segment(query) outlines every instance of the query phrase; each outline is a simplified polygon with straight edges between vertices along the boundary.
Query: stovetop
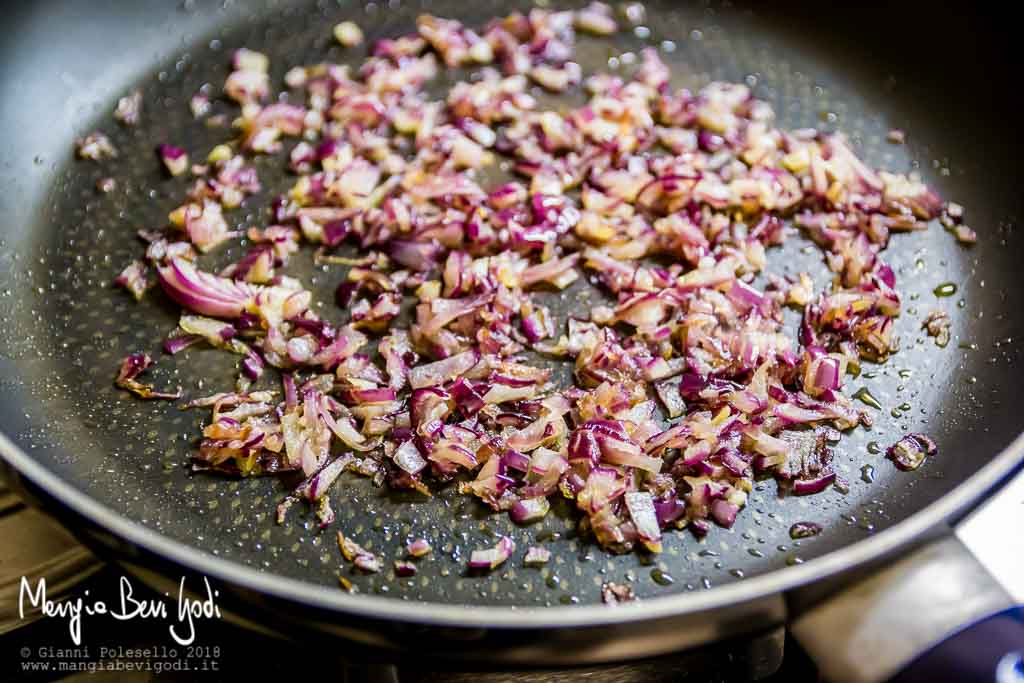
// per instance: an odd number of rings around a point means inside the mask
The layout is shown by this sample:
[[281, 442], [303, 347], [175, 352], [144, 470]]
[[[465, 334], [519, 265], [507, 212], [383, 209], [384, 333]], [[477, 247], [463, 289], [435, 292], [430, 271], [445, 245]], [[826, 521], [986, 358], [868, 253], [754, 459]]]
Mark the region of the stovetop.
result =
[[[207, 620], [197, 627], [194, 644], [180, 648], [168, 637], [167, 622], [156, 619], [82, 618], [80, 648], [73, 647], [67, 618], [24, 618], [17, 612], [21, 577], [47, 577], [47, 598], [93, 601], [99, 599], [116, 606], [121, 591], [122, 571], [101, 562], [42, 514], [25, 506], [0, 483], [0, 663], [2, 680], [77, 681], [150, 681], [236, 680], [251, 674], [263, 681], [307, 671], [336, 671], [335, 680], [380, 683], [462, 683], [567, 681], [584, 680], [590, 683], [654, 683], [685, 680], [727, 683], [754, 680], [794, 683], [820, 680], [813, 664], [782, 629], [761, 636], [639, 662], [557, 671], [460, 672], [432, 669], [408, 657], [399, 657], [389, 666], [351, 666], [342, 650], [309, 647], [253, 632], [225, 620]], [[1006, 537], [1006, 524], [1014, 519], [1024, 521], [1024, 474], [1019, 475], [958, 527], [957, 533], [1020, 602], [1024, 602], [1024, 573], [1019, 572], [1019, 558], [1024, 556], [1024, 536]], [[162, 601], [161, 597], [135, 580], [131, 585], [133, 599]]]

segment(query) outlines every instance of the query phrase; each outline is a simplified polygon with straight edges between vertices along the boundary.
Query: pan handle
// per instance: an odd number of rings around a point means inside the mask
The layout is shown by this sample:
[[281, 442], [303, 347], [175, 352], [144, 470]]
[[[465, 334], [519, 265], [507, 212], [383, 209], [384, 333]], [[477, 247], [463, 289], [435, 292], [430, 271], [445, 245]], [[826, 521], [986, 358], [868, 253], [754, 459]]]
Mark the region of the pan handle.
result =
[[834, 683], [921, 683], [946, 680], [968, 683], [1024, 683], [1024, 608], [1015, 605], [1013, 598], [958, 537], [951, 533], [929, 543], [833, 595], [796, 619], [791, 631], [818, 666], [824, 677]]
[[921, 683], [925, 681], [956, 680], [971, 683], [975, 681], [991, 683], [1024, 683], [1024, 607], [1015, 607], [985, 618], [965, 628], [921, 655], [891, 679], [891, 683]]

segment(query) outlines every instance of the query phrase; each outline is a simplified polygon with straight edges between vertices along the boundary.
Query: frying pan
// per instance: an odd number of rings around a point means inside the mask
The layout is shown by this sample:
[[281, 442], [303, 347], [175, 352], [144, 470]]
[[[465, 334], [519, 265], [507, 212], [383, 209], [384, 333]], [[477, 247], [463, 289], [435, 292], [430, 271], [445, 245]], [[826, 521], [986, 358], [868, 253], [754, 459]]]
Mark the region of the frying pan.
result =
[[[546, 665], [617, 660], [663, 653], [796, 620], [798, 635], [817, 657], [814, 632], [853, 584], [862, 607], [871, 606], [871, 571], [895, 562], [976, 567], [947, 528], [1021, 464], [1019, 409], [1022, 270], [1015, 224], [1021, 207], [1015, 141], [1003, 130], [1018, 114], [1005, 16], [911, 4], [823, 8], [811, 5], [648, 4], [645, 28], [581, 50], [584, 70], [607, 66], [609, 58], [654, 44], [673, 70], [673, 86], [697, 87], [713, 79], [744, 81], [774, 105], [782, 126], [845, 130], [867, 162], [890, 170], [916, 170], [944, 196], [964, 205], [980, 243], [965, 249], [939, 228], [895, 237], [887, 254], [907, 304], [897, 324], [904, 350], [850, 383], [867, 387], [882, 405], [872, 429], [845, 434], [835, 457], [850, 489], [782, 501], [771, 481], [760, 482], [733, 529], [715, 529], [703, 543], [684, 532], [668, 534], [661, 556], [609, 555], [573, 532], [574, 521], [564, 505], [538, 525], [522, 529], [449, 490], [426, 500], [390, 495], [349, 474], [335, 488], [336, 526], [391, 560], [410, 537], [427, 536], [436, 550], [413, 579], [348, 575], [330, 533], [318, 534], [312, 516], [297, 509], [285, 525], [273, 524], [273, 507], [289, 488], [271, 477], [234, 480], [193, 473], [186, 467], [202, 416], [132, 399], [111, 385], [119, 358], [142, 349], [157, 355], [160, 341], [175, 325], [176, 309], [158, 292], [139, 305], [109, 286], [119, 269], [139, 252], [135, 230], [162, 225], [184, 188], [161, 174], [152, 148], [168, 140], [200, 155], [228, 134], [191, 119], [187, 98], [205, 85], [216, 96], [233, 49], [244, 46], [269, 53], [276, 83], [289, 64], [357, 59], [331, 42], [331, 26], [343, 19], [356, 20], [371, 40], [408, 31], [422, 10], [478, 24], [523, 2], [310, 2], [181, 3], [50, 0], [10, 7], [0, 55], [0, 124], [0, 378], [0, 453], [25, 495], [39, 502], [94, 548], [155, 585], [177, 587], [179, 577], [207, 576], [218, 586], [222, 608], [242, 620], [301, 638], [343, 638], [355, 657], [400, 651], [469, 663]], [[198, 395], [229, 386], [234, 360], [214, 350], [159, 357], [153, 381]], [[495, 534], [510, 534], [521, 548], [540, 539], [555, 555], [544, 570], [508, 565], [486, 576], [466, 574], [465, 557], [474, 548], [492, 544]], [[957, 615], [914, 649], [872, 655], [891, 662], [837, 678], [882, 679], [952, 629], [1003, 605], [983, 571], [961, 593], [992, 598], [980, 608]], [[931, 434], [941, 451], [916, 473], [900, 473], [876, 450], [915, 430]], [[241, 226], [266, 220], [268, 199], [289, 185], [279, 158], [258, 161], [265, 191], [229, 216]], [[310, 283], [327, 319], [341, 319], [330, 294], [345, 270], [301, 261], [289, 270]], [[795, 238], [769, 259], [776, 272], [809, 271], [821, 283], [826, 273], [819, 254]], [[98, 127], [110, 134], [121, 156], [101, 165], [72, 160], [72, 140]], [[144, 92], [143, 118], [137, 128], [121, 129], [110, 117], [114, 102], [137, 86]], [[953, 316], [953, 342], [941, 349], [919, 330], [922, 318], [936, 307]], [[640, 600], [613, 608], [600, 605], [600, 585], [607, 581], [630, 581]], [[594, 291], [585, 283], [550, 302], [562, 316], [593, 301]], [[826, 529], [817, 538], [793, 541], [787, 531], [797, 521], [816, 521]], [[908, 130], [908, 145], [886, 143], [890, 128]], [[360, 592], [351, 595], [336, 587], [338, 574], [349, 576]], [[113, 193], [97, 193], [96, 180], [110, 176], [118, 183]], [[956, 295], [940, 299], [932, 291], [943, 282], [956, 284]], [[228, 248], [218, 255], [225, 263], [239, 254]]]

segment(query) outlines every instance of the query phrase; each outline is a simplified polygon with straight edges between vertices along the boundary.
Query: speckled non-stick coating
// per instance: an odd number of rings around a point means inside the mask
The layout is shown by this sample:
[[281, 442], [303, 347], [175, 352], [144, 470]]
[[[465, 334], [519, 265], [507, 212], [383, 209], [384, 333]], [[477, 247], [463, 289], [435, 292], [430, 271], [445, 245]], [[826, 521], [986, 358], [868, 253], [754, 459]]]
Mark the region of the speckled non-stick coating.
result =
[[[275, 85], [290, 65], [327, 60], [356, 63], [364, 52], [341, 49], [332, 39], [331, 26], [351, 18], [373, 39], [408, 32], [421, 8], [407, 4], [350, 8], [324, 3], [322, 9], [295, 6], [190, 40], [178, 55], [138, 81], [124, 83], [123, 94], [138, 86], [145, 93], [141, 125], [126, 130], [100, 109], [89, 126], [108, 132], [121, 154], [115, 162], [91, 163], [64, 157], [57, 160], [50, 199], [36, 217], [31, 239], [18, 239], [18, 249], [0, 249], [0, 364], [5, 388], [23, 399], [26, 426], [11, 438], [94, 497], [157, 532], [233, 561], [314, 583], [334, 585], [342, 573], [361, 591], [385, 594], [393, 599], [468, 604], [536, 605], [599, 602], [602, 581], [630, 581], [640, 597], [705, 589], [810, 559], [888, 527], [948, 491], [1012, 438], [1013, 361], [1021, 324], [1005, 314], [1013, 269], [998, 243], [1013, 238], [1002, 226], [1007, 208], [987, 199], [983, 159], [973, 158], [935, 115], [899, 97], [899, 83], [864, 77], [838, 55], [823, 55], [794, 43], [773, 24], [734, 11], [679, 7], [667, 12], [650, 5], [643, 27], [606, 41], [582, 40], [583, 68], [627, 68], [639, 47], [654, 45], [673, 69], [673, 87], [697, 88], [714, 79], [744, 81], [774, 105], [783, 126], [845, 130], [868, 163], [900, 172], [914, 167], [950, 198], [964, 202], [983, 243], [965, 250], [938, 226], [926, 233], [896, 236], [887, 254], [906, 302], [896, 326], [905, 348], [888, 363], [847, 382], [850, 392], [865, 385], [882, 404], [873, 429], [847, 433], [837, 449], [836, 464], [850, 491], [781, 500], [771, 479], [758, 484], [732, 530], [715, 528], [703, 543], [687, 532], [668, 532], [661, 556], [610, 555], [575, 533], [576, 516], [563, 500], [541, 524], [520, 528], [449, 486], [428, 500], [418, 495], [390, 495], [354, 474], [343, 475], [331, 493], [338, 520], [323, 534], [304, 505], [294, 507], [285, 525], [274, 524], [274, 507], [295, 482], [268, 477], [239, 480], [190, 472], [188, 464], [205, 411], [181, 411], [177, 404], [138, 401], [111, 384], [119, 361], [130, 352], [147, 351], [158, 360], [150, 375], [158, 387], [182, 386], [188, 398], [231, 388], [237, 357], [198, 346], [172, 357], [160, 353], [161, 340], [175, 327], [177, 307], [155, 290], [140, 304], [110, 284], [121, 268], [143, 250], [135, 230], [165, 224], [168, 211], [180, 203], [187, 181], [166, 178], [152, 149], [158, 141], [181, 145], [199, 160], [230, 132], [193, 119], [186, 104], [193, 93], [208, 83], [216, 113], [237, 111], [218, 97], [232, 51], [242, 45], [269, 53]], [[434, 547], [414, 578], [351, 573], [334, 543], [337, 529], [390, 560], [402, 558], [407, 540], [425, 536]], [[277, 155], [256, 161], [265, 190], [226, 215], [232, 226], [265, 225], [269, 200], [294, 182]], [[868, 443], [886, 446], [907, 431], [926, 431], [940, 444], [941, 452], [916, 473], [900, 473]], [[346, 273], [342, 266], [314, 267], [307, 251], [289, 263], [288, 271], [310, 285], [325, 319], [341, 323], [347, 314], [334, 304], [333, 289]], [[810, 272], [820, 287], [828, 278], [819, 250], [797, 237], [768, 256], [772, 273]], [[466, 558], [473, 548], [492, 545], [497, 534], [511, 535], [519, 549], [513, 559], [490, 574], [466, 574]], [[560, 314], [583, 312], [602, 295], [583, 281], [560, 294], [546, 295]], [[953, 316], [953, 341], [942, 350], [920, 331], [921, 320], [937, 306]], [[519, 3], [475, 2], [434, 7], [476, 24]], [[549, 567], [523, 568], [522, 550], [540, 543], [555, 553]], [[787, 531], [797, 521], [815, 521], [826, 529], [819, 537], [793, 542]], [[203, 264], [220, 266], [238, 257], [244, 248], [236, 243], [203, 258]], [[958, 283], [956, 296], [937, 299], [932, 290], [944, 281]], [[885, 141], [891, 126], [908, 130], [907, 147]], [[118, 187], [106, 196], [94, 189], [98, 178], [113, 176]], [[656, 583], [655, 568], [671, 578]]]

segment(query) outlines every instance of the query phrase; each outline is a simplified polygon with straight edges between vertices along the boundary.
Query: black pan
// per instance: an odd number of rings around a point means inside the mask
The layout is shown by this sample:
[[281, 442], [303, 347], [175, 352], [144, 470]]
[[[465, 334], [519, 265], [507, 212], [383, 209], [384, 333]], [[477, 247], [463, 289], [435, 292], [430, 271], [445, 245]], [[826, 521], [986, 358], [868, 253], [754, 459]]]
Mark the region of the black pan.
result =
[[[704, 543], [685, 532], [668, 534], [664, 554], [611, 556], [576, 535], [567, 509], [559, 508], [541, 525], [522, 529], [450, 490], [429, 501], [395, 498], [348, 474], [336, 488], [337, 527], [392, 559], [410, 536], [428, 536], [437, 550], [414, 579], [348, 575], [330, 533], [318, 535], [312, 515], [297, 510], [283, 526], [273, 524], [272, 509], [288, 487], [271, 477], [234, 481], [190, 472], [187, 465], [201, 415], [131, 399], [111, 385], [118, 360], [133, 350], [158, 354], [160, 339], [175, 326], [176, 309], [157, 292], [140, 305], [109, 285], [121, 267], [138, 253], [137, 228], [162, 225], [180, 197], [183, 185], [162, 175], [152, 148], [166, 140], [200, 153], [226, 135], [191, 119], [187, 99], [206, 82], [217, 92], [233, 49], [246, 46], [269, 53], [277, 82], [288, 64], [354, 59], [331, 41], [331, 26], [348, 17], [363, 26], [369, 40], [410, 30], [420, 4], [325, 2], [177, 3], [53, 0], [10, 7], [0, 55], [0, 306], [1, 454], [26, 489], [94, 546], [156, 583], [186, 574], [210, 576], [235, 612], [298, 630], [320, 630], [373, 646], [490, 662], [560, 663], [617, 659], [663, 652], [783, 622], [793, 590], [850, 573], [905, 548], [964, 512], [1020, 463], [1021, 277], [1015, 221], [1021, 208], [1016, 140], [1005, 132], [1020, 113], [1002, 81], [1010, 72], [998, 19], [954, 11], [922, 13], [922, 6], [835, 8], [648, 4], [644, 31], [587, 51], [586, 69], [645, 44], [660, 45], [676, 86], [698, 86], [712, 79], [745, 80], [774, 105], [783, 125], [847, 130], [866, 161], [893, 170], [917, 169], [943, 196], [963, 204], [981, 240], [965, 249], [937, 226], [924, 233], [895, 236], [888, 254], [907, 304], [897, 326], [905, 349], [857, 380], [882, 402], [874, 428], [845, 435], [836, 457], [850, 490], [781, 501], [771, 481], [760, 484], [732, 530], [715, 529]], [[235, 361], [213, 350], [159, 358], [154, 381], [196, 394], [228, 385]], [[465, 557], [472, 548], [492, 544], [495, 534], [511, 534], [521, 549], [540, 537], [555, 556], [541, 571], [508, 565], [488, 576], [466, 576]], [[938, 442], [941, 452], [916, 473], [899, 473], [871, 444], [886, 446], [908, 431], [925, 431]], [[265, 220], [267, 200], [290, 183], [277, 158], [259, 162], [265, 191], [230, 216], [241, 224]], [[108, 132], [122, 154], [100, 166], [72, 160], [72, 140], [98, 127]], [[425, 2], [431, 12], [477, 24], [521, 2]], [[769, 262], [825, 277], [820, 254], [794, 239]], [[328, 304], [344, 269], [317, 270], [300, 262], [291, 272], [312, 281], [327, 318], [341, 315]], [[114, 101], [138, 85], [145, 94], [142, 124], [126, 131], [110, 119]], [[922, 318], [936, 306], [953, 316], [953, 341], [943, 350], [919, 330]], [[641, 601], [612, 610], [599, 603], [604, 581], [631, 581]], [[792, 541], [787, 529], [797, 521], [817, 521], [826, 531], [812, 540]], [[556, 304], [562, 314], [585, 305], [594, 294], [583, 284]], [[97, 179], [114, 176], [118, 188], [106, 196], [95, 191]], [[886, 143], [889, 128], [908, 130], [907, 146]], [[336, 586], [342, 572], [360, 589], [349, 595]], [[952, 281], [957, 294], [939, 299], [932, 290]]]

